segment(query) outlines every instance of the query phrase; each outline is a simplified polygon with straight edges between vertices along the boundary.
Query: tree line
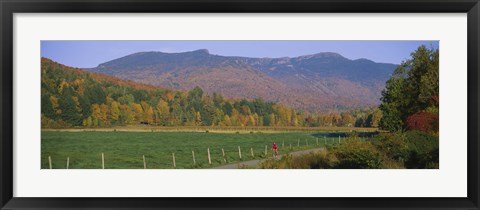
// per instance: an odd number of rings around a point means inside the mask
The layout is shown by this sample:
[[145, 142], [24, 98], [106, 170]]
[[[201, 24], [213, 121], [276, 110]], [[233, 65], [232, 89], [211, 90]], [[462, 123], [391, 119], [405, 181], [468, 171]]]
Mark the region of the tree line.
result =
[[199, 86], [187, 91], [176, 91], [132, 82], [101, 74], [86, 72], [80, 69], [65, 66], [42, 57], [41, 96], [42, 128], [78, 127], [101, 127], [131, 125], [182, 126], [307, 126], [311, 127], [322, 126], [378, 127], [382, 114], [378, 108], [365, 108], [343, 113], [310, 113], [300, 110], [296, 110], [285, 105], [266, 101], [260, 98], [250, 100], [244, 99], [230, 99], [216, 93], [210, 95], [204, 92]]
[[395, 70], [392, 76], [386, 83], [386, 87], [382, 94], [381, 104], [379, 108], [382, 112], [383, 116], [380, 121], [380, 128], [393, 132], [408, 130], [419, 130], [427, 132], [438, 132], [439, 128], [439, 50], [426, 47], [422, 45], [415, 52], [411, 53], [411, 58], [404, 61]]

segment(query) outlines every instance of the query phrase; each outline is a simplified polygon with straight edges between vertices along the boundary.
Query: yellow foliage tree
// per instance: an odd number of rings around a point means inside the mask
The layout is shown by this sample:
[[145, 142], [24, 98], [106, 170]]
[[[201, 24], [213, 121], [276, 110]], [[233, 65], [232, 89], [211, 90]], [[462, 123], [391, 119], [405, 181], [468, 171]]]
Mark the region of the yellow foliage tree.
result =
[[109, 119], [108, 117], [109, 113], [109, 109], [107, 105], [103, 104], [101, 104], [100, 107], [100, 116], [99, 120], [100, 120], [105, 124], [103, 125], [108, 125], [109, 123]]
[[135, 103], [132, 105], [134, 117], [134, 121], [138, 122], [142, 122], [143, 120], [143, 110], [141, 105], [136, 103]]
[[54, 96], [52, 96], [54, 95], [50, 96], [50, 100], [53, 106], [53, 108], [56, 114], [58, 115], [62, 113], [62, 111], [59, 106], [58, 99]]
[[166, 121], [169, 115], [170, 111], [170, 109], [167, 102], [160, 98], [157, 104], [156, 108], [159, 114], [159, 123], [162, 124], [166, 123]]
[[201, 115], [200, 112], [196, 112], [195, 115], [195, 124], [196, 126], [200, 126], [202, 123], [201, 119]]
[[225, 115], [223, 120], [223, 124], [226, 126], [232, 126], [232, 122], [229, 116], [227, 115]]
[[113, 121], [115, 122], [118, 121], [120, 116], [120, 112], [119, 103], [115, 101], [113, 101], [110, 106], [111, 106], [110, 110], [112, 122]]
[[153, 116], [154, 118], [154, 112], [152, 107], [149, 107], [145, 113], [145, 117], [144, 121], [145, 121], [149, 124], [153, 124], [154, 122]]

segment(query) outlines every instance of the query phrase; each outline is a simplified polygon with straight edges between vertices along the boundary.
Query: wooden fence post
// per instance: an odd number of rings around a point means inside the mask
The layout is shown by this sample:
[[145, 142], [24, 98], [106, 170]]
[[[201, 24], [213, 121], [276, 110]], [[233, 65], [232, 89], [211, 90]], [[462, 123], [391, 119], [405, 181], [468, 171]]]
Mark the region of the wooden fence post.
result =
[[49, 163], [49, 168], [52, 169], [52, 161], [50, 156], [48, 157]]
[[251, 148], [251, 154], [253, 158], [254, 156], [254, 154], [252, 146]]
[[173, 163], [174, 168], [176, 168], [176, 164], [175, 157], [174, 153], [172, 153]]
[[104, 153], [102, 153], [102, 169], [105, 169], [105, 164], [104, 157]]
[[209, 148], [207, 148], [208, 158], [209, 163], [211, 166], [211, 161], [210, 152]]
[[195, 155], [194, 151], [192, 149], [192, 154], [194, 166], [196, 164]]
[[240, 146], [238, 146], [239, 158], [242, 159]]

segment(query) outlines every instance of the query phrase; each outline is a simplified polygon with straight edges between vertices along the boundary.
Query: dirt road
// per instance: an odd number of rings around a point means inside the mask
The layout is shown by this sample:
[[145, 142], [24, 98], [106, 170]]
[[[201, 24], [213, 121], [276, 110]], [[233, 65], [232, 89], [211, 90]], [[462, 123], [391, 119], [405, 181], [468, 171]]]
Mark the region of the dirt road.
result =
[[[213, 168], [214, 169], [238, 169], [241, 165], [250, 167], [255, 166], [262, 161], [263, 161], [268, 159], [259, 159], [257, 160], [252, 160], [238, 163], [225, 165]], [[299, 151], [297, 151], [289, 153], [287, 153], [294, 156], [307, 154], [309, 153], [323, 150], [325, 148], [316, 148], [312, 149], [305, 150]], [[278, 155], [278, 157], [276, 157], [280, 159], [285, 155]]]

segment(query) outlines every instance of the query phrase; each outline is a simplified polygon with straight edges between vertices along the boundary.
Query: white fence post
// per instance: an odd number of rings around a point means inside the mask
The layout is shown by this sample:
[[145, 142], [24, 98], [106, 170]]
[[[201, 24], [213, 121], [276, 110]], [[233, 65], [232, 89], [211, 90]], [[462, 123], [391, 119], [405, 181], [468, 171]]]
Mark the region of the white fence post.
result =
[[195, 155], [193, 150], [192, 149], [192, 154], [194, 166], [196, 164]]
[[49, 163], [49, 168], [52, 169], [52, 161], [50, 156], [48, 157]]
[[172, 153], [173, 163], [174, 168], [176, 168], [176, 164], [175, 157], [174, 153]]
[[104, 157], [104, 153], [102, 153], [102, 169], [105, 169], [105, 164]]
[[240, 146], [238, 146], [239, 158], [242, 159]]
[[146, 169], [146, 164], [145, 155], [142, 155], [143, 159], [144, 169]]
[[66, 169], [69, 169], [69, 157], [67, 157], [67, 162]]
[[224, 161], [225, 164], [227, 162], [226, 159], [225, 153], [223, 147], [222, 149], [222, 153]]
[[209, 148], [207, 148], [208, 158], [209, 163], [211, 166], [211, 161], [210, 152]]

